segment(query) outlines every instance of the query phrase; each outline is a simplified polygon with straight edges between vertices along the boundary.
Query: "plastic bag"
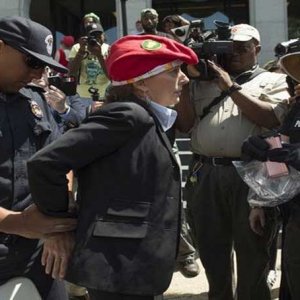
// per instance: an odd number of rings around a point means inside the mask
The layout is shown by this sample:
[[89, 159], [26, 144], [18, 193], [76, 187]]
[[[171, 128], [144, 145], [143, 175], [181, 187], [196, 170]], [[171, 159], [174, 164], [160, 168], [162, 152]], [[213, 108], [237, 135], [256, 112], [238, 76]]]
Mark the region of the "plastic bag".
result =
[[264, 162], [254, 160], [249, 162], [237, 161], [232, 162], [238, 173], [244, 181], [250, 188], [248, 196], [248, 200], [250, 205], [257, 206], [264, 206], [271, 207], [279, 205], [288, 201], [297, 195], [300, 191], [300, 172], [293, 168], [294, 167], [289, 166], [289, 173], [288, 175], [275, 178], [268, 177], [267, 172], [266, 166]]

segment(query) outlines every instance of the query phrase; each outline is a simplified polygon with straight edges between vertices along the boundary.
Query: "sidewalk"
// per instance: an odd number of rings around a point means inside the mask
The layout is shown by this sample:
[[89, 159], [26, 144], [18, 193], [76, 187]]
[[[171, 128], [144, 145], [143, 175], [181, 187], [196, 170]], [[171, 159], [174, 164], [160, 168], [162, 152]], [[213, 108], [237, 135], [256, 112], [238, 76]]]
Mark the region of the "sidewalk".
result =
[[[186, 278], [179, 272], [175, 272], [170, 286], [168, 290], [164, 293], [164, 299], [175, 300], [208, 300], [207, 292], [208, 290], [208, 284], [206, 279], [205, 272], [199, 260], [197, 261], [201, 267], [201, 272], [197, 277], [191, 278]], [[277, 262], [277, 270], [278, 276], [276, 281], [272, 290], [272, 300], [278, 300], [278, 296], [280, 280], [281, 273], [280, 268], [281, 251], [278, 249]]]

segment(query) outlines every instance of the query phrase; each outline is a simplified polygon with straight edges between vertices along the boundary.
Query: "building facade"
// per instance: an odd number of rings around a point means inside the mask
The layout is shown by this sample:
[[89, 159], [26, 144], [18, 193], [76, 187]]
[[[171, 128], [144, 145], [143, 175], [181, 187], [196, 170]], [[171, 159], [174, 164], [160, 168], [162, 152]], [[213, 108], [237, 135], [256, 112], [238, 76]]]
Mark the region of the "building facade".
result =
[[93, 11], [99, 14], [104, 28], [108, 30], [110, 42], [123, 35], [123, 31], [122, 14], [124, 17], [124, 3], [126, 8], [127, 32], [130, 33], [135, 31], [135, 23], [140, 17], [140, 12], [143, 8], [152, 7], [156, 9], [160, 16], [160, 21], [165, 16], [171, 14], [184, 14], [196, 19], [203, 18], [207, 19], [222, 15], [228, 18], [229, 22], [233, 24], [240, 23], [248, 23], [254, 26], [260, 31], [262, 39], [262, 50], [260, 56], [260, 63], [264, 63], [274, 58], [274, 54], [273, 50], [276, 44], [288, 39], [287, 6], [287, 0], [174, 0], [107, 0], [103, 1], [87, 0], [2, 0], [0, 3], [0, 16], [17, 15], [28, 17], [47, 26], [53, 31], [59, 31], [65, 34], [71, 34], [77, 37], [79, 33], [75, 24], [79, 26], [82, 16], [88, 12]]

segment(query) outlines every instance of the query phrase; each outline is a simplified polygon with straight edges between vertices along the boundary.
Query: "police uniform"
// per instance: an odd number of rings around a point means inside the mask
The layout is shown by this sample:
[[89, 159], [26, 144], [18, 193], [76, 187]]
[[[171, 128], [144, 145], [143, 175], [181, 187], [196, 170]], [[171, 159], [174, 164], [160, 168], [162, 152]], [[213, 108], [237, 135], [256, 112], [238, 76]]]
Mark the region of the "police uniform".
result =
[[[47, 104], [39, 95], [36, 91], [24, 87], [19, 93], [13, 94], [0, 94], [0, 152], [1, 156], [0, 169], [0, 206], [13, 211], [22, 211], [32, 203], [27, 176], [26, 161], [35, 153], [44, 146], [48, 144], [59, 137], [60, 133], [56, 123]], [[41, 266], [40, 257], [41, 243], [37, 240], [24, 238], [19, 236], [0, 233], [0, 282], [2, 283], [13, 277], [20, 276], [30, 277], [37, 287], [42, 296], [46, 296], [52, 284], [52, 280], [50, 276], [45, 275], [44, 267]]]
[[[280, 299], [300, 299], [300, 289], [299, 285], [300, 271], [300, 245], [299, 241], [300, 231], [300, 195], [297, 195], [294, 199], [280, 206], [283, 220], [283, 230], [282, 247], [283, 251], [282, 256], [282, 277], [280, 289]], [[296, 143], [300, 143], [300, 104], [296, 102], [287, 116], [281, 129], [280, 128], [280, 133], [289, 137], [289, 143], [293, 144]]]
[[[189, 220], [194, 232], [201, 260], [206, 272], [210, 287], [209, 298], [216, 300], [233, 300], [232, 281], [232, 255], [233, 243], [237, 258], [237, 265], [238, 279], [237, 292], [238, 298], [243, 300], [258, 299], [265, 300], [270, 299], [270, 293], [266, 283], [267, 267], [269, 256], [267, 249], [271, 234], [271, 228], [265, 228], [265, 238], [260, 237], [251, 231], [248, 221], [249, 211], [249, 206], [247, 202], [248, 188], [239, 176], [233, 166], [231, 161], [240, 159], [242, 142], [250, 135], [262, 132], [262, 128], [248, 120], [241, 112], [239, 108], [229, 96], [225, 97], [220, 103], [211, 108], [208, 114], [200, 120], [204, 108], [216, 98], [221, 93], [215, 82], [192, 81], [191, 86], [191, 97], [194, 102], [198, 118], [191, 134], [191, 142], [194, 160], [190, 168], [191, 176], [187, 183], [187, 196]], [[287, 110], [287, 105], [283, 100], [288, 99], [284, 75], [264, 72], [242, 84], [242, 91], [251, 96], [271, 104], [274, 112], [279, 121], [283, 120]], [[255, 69], [246, 72], [254, 72]]]

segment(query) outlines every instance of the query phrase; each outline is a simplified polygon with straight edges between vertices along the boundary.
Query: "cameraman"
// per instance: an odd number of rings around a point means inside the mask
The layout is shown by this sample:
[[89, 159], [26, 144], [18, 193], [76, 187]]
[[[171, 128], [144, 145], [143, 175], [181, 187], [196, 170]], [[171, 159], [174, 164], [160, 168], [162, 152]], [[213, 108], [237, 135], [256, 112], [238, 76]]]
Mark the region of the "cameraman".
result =
[[93, 23], [86, 27], [87, 32], [87, 36], [84, 36], [79, 39], [79, 43], [75, 44], [72, 48], [69, 57], [69, 66], [70, 74], [78, 78], [78, 82], [77, 91], [81, 97], [91, 102], [91, 95], [88, 90], [91, 87], [99, 89], [100, 97], [104, 97], [105, 91], [110, 81], [108, 80], [105, 64], [105, 59], [108, 53], [109, 45], [104, 42], [104, 35], [102, 26], [98, 23]]
[[[266, 128], [270, 129], [279, 126], [288, 109], [286, 102], [289, 96], [286, 90], [285, 75], [272, 73], [261, 70], [258, 65], [257, 57], [261, 47], [259, 31], [246, 23], [232, 26], [230, 38], [233, 42], [233, 51], [232, 55], [227, 55], [223, 67], [219, 66], [213, 62], [208, 62], [210, 68], [214, 71], [215, 79], [210, 81], [192, 80], [190, 87], [190, 96], [192, 101], [189, 101], [189, 91], [184, 90], [182, 100], [177, 106], [179, 117], [177, 125], [184, 131], [191, 131], [191, 144], [194, 155], [190, 170], [190, 177], [187, 183], [187, 197], [188, 211], [198, 247], [200, 258], [206, 271], [209, 284], [209, 299], [220, 300], [234, 300], [232, 278], [232, 256], [233, 246], [236, 253], [238, 278], [236, 295], [238, 299], [247, 300], [266, 300], [271, 299], [270, 292], [266, 282], [269, 262], [268, 245], [272, 236], [273, 228], [265, 228], [263, 236], [258, 236], [252, 231], [249, 225], [248, 218], [250, 210], [247, 200], [248, 188], [238, 175], [231, 161], [240, 160], [242, 143], [250, 134], [262, 132]], [[213, 101], [215, 105], [208, 107]], [[194, 70], [195, 75], [200, 75]]]

